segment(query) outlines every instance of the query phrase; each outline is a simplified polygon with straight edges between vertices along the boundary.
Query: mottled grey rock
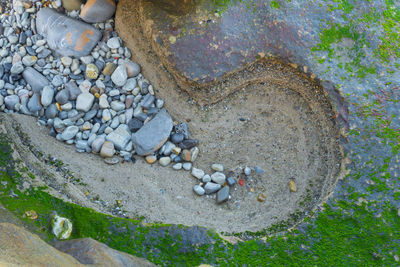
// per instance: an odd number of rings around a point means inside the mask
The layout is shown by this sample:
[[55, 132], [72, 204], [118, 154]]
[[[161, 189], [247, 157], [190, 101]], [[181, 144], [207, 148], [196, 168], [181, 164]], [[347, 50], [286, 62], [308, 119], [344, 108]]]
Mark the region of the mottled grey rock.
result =
[[34, 113], [40, 110], [41, 110], [42, 107], [40, 103], [40, 95], [38, 93], [34, 93], [29, 100], [27, 106], [30, 112]]
[[149, 94], [147, 94], [143, 99], [141, 103], [141, 106], [144, 108], [149, 109], [150, 107], [153, 103], [155, 99], [155, 97], [153, 95]]
[[138, 155], [148, 155], [159, 149], [167, 140], [173, 127], [173, 123], [172, 119], [165, 109], [163, 109], [150, 121], [143, 126], [140, 130], [133, 134], [132, 141], [135, 149]]
[[106, 140], [112, 142], [115, 146], [116, 149], [120, 150], [124, 150], [124, 149], [131, 139], [131, 134], [129, 130], [127, 125], [122, 124], [120, 125], [119, 125], [117, 129], [113, 131], [109, 134], [107, 135]]
[[46, 37], [49, 47], [58, 53], [63, 56], [69, 56], [80, 57], [88, 55], [101, 38], [101, 32], [92, 26], [90, 25], [63, 15], [49, 8], [41, 8], [37, 14], [36, 25], [37, 32], [42, 36]]
[[7, 108], [7, 109], [12, 110], [14, 110], [16, 104], [19, 103], [20, 100], [18, 96], [16, 95], [9, 95], [4, 98], [4, 102]]
[[76, 100], [76, 99], [80, 93], [81, 95], [82, 91], [79, 88], [75, 82], [75, 81], [72, 80], [66, 84], [65, 85], [65, 89], [68, 91], [69, 95], [69, 100]]
[[19, 74], [23, 72], [24, 68], [23, 63], [20, 61], [12, 65], [10, 72], [13, 74]]
[[211, 182], [208, 182], [204, 187], [206, 195], [207, 194], [211, 194], [216, 192], [221, 189], [221, 185], [220, 184], [216, 184]]
[[61, 140], [66, 141], [71, 139], [75, 137], [75, 136], [79, 131], [79, 130], [78, 126], [69, 126], [61, 133], [60, 138]]
[[215, 172], [215, 173], [211, 175], [211, 177], [212, 181], [218, 184], [223, 185], [225, 182], [226, 178], [225, 174], [224, 174], [220, 172]]
[[194, 192], [198, 195], [201, 196], [205, 194], [205, 189], [199, 185], [195, 185], [193, 188]]
[[95, 98], [91, 93], [89, 93], [86, 92], [81, 94], [77, 97], [76, 104], [76, 109], [79, 111], [88, 112], [92, 106]]
[[27, 67], [23, 72], [23, 77], [26, 81], [31, 87], [34, 92], [39, 93], [40, 93], [43, 87], [47, 85], [49, 85], [49, 81], [41, 74], [37, 71], [31, 67]]
[[211, 168], [215, 171], [219, 172], [223, 172], [224, 170], [224, 166], [221, 164], [215, 163], [213, 164], [212, 164]]
[[224, 186], [223, 188], [218, 191], [216, 200], [218, 204], [220, 204], [227, 201], [229, 198], [229, 186]]
[[105, 140], [105, 139], [101, 137], [97, 137], [92, 143], [91, 145], [92, 151], [92, 152], [97, 153], [99, 153], [103, 144], [104, 144]]
[[127, 75], [126, 68], [122, 65], [121, 65], [117, 67], [113, 73], [112, 72], [111, 78], [113, 82], [116, 86], [121, 87], [126, 84], [127, 79]]
[[57, 93], [55, 98], [56, 102], [57, 102], [61, 105], [63, 105], [67, 103], [70, 97], [69, 93], [67, 89], [64, 89], [62, 90]]
[[55, 75], [52, 80], [52, 82], [51, 82], [54, 87], [58, 87], [62, 85], [63, 84], [63, 80], [62, 76], [58, 75]]
[[112, 17], [115, 12], [116, 8], [116, 6], [113, 0], [90, 0], [86, 2], [86, 3], [82, 8], [80, 13], [80, 17], [85, 21], [91, 23], [95, 23], [104, 22]]
[[49, 86], [45, 86], [42, 91], [41, 98], [41, 104], [45, 107], [49, 106], [53, 102], [54, 92], [53, 88], [52, 88]]

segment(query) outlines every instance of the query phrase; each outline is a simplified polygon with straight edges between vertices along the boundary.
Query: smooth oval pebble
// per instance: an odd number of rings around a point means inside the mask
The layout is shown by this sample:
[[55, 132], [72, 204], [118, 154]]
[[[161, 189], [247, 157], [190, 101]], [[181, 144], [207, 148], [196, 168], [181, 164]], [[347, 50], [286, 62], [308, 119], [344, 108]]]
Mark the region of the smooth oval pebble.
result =
[[219, 172], [223, 172], [224, 170], [224, 166], [221, 164], [220, 164], [214, 163], [216, 164], [212, 164], [211, 168], [215, 171]]
[[166, 166], [171, 162], [171, 158], [169, 157], [163, 157], [159, 159], [159, 163], [160, 165], [165, 167]]

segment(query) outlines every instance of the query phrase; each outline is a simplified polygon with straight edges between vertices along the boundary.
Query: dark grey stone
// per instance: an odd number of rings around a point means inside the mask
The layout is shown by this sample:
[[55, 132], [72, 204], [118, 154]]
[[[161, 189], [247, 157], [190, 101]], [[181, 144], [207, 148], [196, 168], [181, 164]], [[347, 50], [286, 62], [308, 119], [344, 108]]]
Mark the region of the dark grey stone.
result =
[[27, 106], [30, 112], [34, 113], [40, 110], [41, 110], [42, 107], [40, 103], [40, 95], [38, 93], [34, 93], [29, 100]]
[[69, 100], [70, 97], [69, 92], [67, 89], [64, 89], [60, 91], [56, 94], [55, 100], [61, 105], [62, 105], [66, 104]]
[[57, 116], [58, 110], [55, 104], [50, 104], [52, 105], [48, 106], [45, 112], [45, 116], [49, 119], [53, 119], [54, 118]]
[[143, 126], [140, 130], [133, 134], [132, 139], [133, 145], [138, 155], [148, 155], [154, 152], [160, 148], [167, 141], [173, 126], [173, 122], [172, 119], [165, 109], [163, 109], [151, 120]]
[[76, 100], [76, 99], [80, 93], [81, 94], [82, 92], [77, 85], [76, 82], [71, 80], [71, 81], [66, 84], [65, 83], [65, 88], [69, 93], [69, 100]]
[[223, 188], [218, 191], [216, 200], [218, 204], [220, 204], [227, 201], [229, 198], [229, 186], [224, 186]]
[[188, 127], [186, 123], [182, 122], [183, 123], [180, 123], [175, 126], [174, 125], [174, 130], [176, 133], [180, 133], [184, 135], [185, 139], [189, 139], [189, 134]]
[[199, 143], [200, 142], [196, 139], [186, 139], [188, 140], [183, 140], [178, 146], [183, 149], [190, 149], [198, 145]]
[[183, 141], [184, 137], [184, 135], [180, 133], [174, 133], [171, 137], [171, 141], [176, 144], [177, 144]]
[[131, 132], [134, 133], [138, 131], [143, 125], [143, 122], [140, 120], [136, 118], [134, 118], [129, 121], [128, 126]]
[[35, 93], [40, 93], [44, 86], [49, 85], [49, 81], [41, 74], [37, 71], [31, 67], [27, 67], [23, 72], [23, 77], [30, 86]]
[[204, 187], [206, 195], [207, 194], [211, 194], [216, 192], [221, 189], [221, 185], [210, 182], [208, 182]]

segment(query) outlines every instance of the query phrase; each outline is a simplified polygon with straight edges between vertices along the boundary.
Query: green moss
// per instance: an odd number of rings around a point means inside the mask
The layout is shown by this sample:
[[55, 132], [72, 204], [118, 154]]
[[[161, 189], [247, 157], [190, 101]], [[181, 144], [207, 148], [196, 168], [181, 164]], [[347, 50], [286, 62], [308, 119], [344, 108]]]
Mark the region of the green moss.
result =
[[280, 4], [276, 1], [271, 1], [270, 5], [272, 9], [279, 9], [280, 8]]

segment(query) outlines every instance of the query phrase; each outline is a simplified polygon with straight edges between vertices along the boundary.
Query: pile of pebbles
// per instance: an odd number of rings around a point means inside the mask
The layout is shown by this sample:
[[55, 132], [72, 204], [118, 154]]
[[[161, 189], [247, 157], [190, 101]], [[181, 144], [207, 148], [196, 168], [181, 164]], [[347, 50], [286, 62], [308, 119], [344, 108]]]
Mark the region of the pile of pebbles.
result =
[[192, 166], [199, 153], [198, 140], [190, 137], [187, 123], [174, 122], [164, 107], [164, 101], [155, 96], [155, 90], [148, 80], [142, 75], [140, 66], [130, 60], [131, 54], [128, 48], [124, 47], [113, 27], [114, 22], [112, 18], [115, 12], [115, 4], [108, 0], [93, 0], [84, 4], [78, 0], [37, 1], [33, 0], [14, 0], [8, 11], [0, 15], [0, 110], [6, 113], [20, 113], [37, 117], [39, 123], [49, 128], [50, 135], [61, 141], [76, 147], [76, 151], [99, 154], [109, 164], [116, 164], [122, 161], [135, 163], [135, 155], [144, 156], [147, 163], [152, 164], [156, 162], [163, 166], [173, 165], [172, 169], [189, 171], [202, 182], [192, 188], [197, 195], [216, 194], [217, 203], [223, 203], [229, 199], [229, 187], [236, 183], [234, 178], [228, 177], [223, 173], [224, 167], [220, 164], [213, 164], [212, 169], [216, 172], [210, 175]]

